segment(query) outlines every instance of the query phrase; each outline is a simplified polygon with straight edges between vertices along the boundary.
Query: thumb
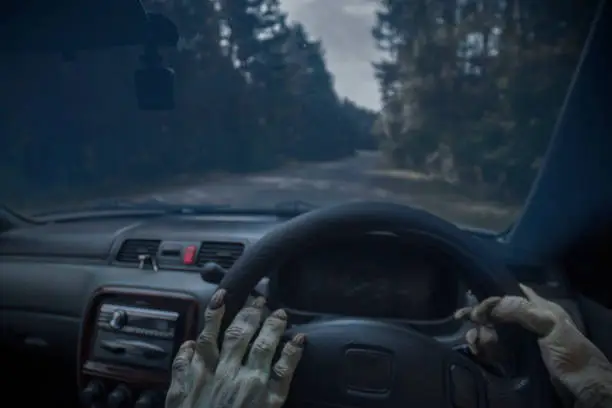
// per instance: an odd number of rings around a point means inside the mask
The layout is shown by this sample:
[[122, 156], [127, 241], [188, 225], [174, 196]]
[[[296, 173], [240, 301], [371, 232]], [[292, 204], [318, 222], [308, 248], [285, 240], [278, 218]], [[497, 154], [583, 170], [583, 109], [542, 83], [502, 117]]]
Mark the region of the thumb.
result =
[[545, 307], [547, 306], [549, 302], [545, 299], [540, 296], [530, 287], [523, 284], [519, 284], [520, 288], [523, 292], [528, 300], [536, 306], [540, 306]]
[[562, 307], [558, 304], [554, 302], [548, 300], [538, 295], [534, 290], [527, 286], [521, 284], [520, 286], [526, 296], [538, 309], [547, 310], [549, 311], [551, 316], [554, 316], [554, 322], [564, 321], [576, 327], [576, 324], [570, 314]]

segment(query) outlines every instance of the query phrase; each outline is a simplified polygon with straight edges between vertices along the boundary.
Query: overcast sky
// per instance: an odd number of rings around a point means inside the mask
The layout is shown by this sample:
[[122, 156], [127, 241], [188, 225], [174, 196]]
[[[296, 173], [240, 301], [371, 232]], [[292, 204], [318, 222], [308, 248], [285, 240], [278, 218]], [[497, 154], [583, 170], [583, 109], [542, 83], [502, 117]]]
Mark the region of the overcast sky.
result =
[[328, 67], [335, 77], [335, 86], [339, 96], [345, 96], [360, 104], [371, 108], [378, 109], [380, 105], [377, 83], [374, 77], [371, 63], [379, 59], [371, 34], [371, 29], [375, 20], [375, 1], [371, 0], [281, 0], [284, 10], [288, 12], [290, 19], [301, 22], [312, 36], [322, 40], [326, 53], [326, 59]]

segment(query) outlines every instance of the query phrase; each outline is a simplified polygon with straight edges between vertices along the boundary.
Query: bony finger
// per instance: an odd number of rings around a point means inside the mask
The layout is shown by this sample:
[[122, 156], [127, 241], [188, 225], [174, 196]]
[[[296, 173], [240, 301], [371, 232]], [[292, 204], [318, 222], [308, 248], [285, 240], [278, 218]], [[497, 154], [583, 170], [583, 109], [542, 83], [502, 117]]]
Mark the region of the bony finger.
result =
[[482, 326], [478, 328], [478, 334], [479, 341], [481, 346], [485, 349], [498, 345], [498, 340], [497, 332], [491, 327]]
[[506, 371], [505, 369], [507, 360], [509, 356], [502, 344], [499, 343], [498, 335], [494, 328], [485, 326], [480, 326], [471, 329], [467, 332], [465, 338], [473, 358], [490, 372], [500, 376], [506, 376]]
[[478, 356], [487, 357], [491, 354], [491, 350], [495, 347], [497, 347], [498, 337], [496, 332], [493, 328], [482, 326], [470, 329], [466, 334], [465, 338], [470, 350], [473, 354]]
[[469, 348], [470, 352], [474, 355], [476, 355], [480, 354], [479, 344], [478, 337], [478, 328], [471, 328], [466, 332], [465, 339]]
[[262, 296], [253, 301], [251, 305], [242, 309], [236, 316], [230, 326], [226, 329], [222, 347], [219, 366], [223, 365], [225, 369], [237, 369], [241, 364], [249, 344], [260, 325], [265, 300]]
[[183, 399], [188, 395], [190, 385], [188, 382], [188, 373], [191, 362], [195, 352], [195, 341], [187, 341], [181, 345], [173, 362], [172, 367], [172, 377], [171, 382], [166, 399], [166, 407], [171, 408], [178, 407]]
[[223, 316], [225, 311], [225, 307], [224, 303], [226, 292], [224, 289], [220, 289], [213, 295], [209, 304], [205, 312], [205, 324], [204, 328], [198, 337], [196, 344], [196, 354], [199, 359], [205, 366], [209, 370], [214, 372], [219, 358], [219, 351], [217, 341], [219, 334]]
[[533, 302], [544, 301], [544, 299], [539, 296], [532, 288], [528, 286], [523, 284], [519, 284], [520, 287], [522, 291], [525, 295], [528, 300]]
[[539, 308], [531, 302], [525, 298], [512, 296], [509, 296], [502, 299], [492, 312], [492, 317], [498, 321], [516, 323], [520, 325], [524, 328], [540, 336], [545, 336], [551, 331], [555, 323], [555, 316], [547, 309], [543, 308]]
[[515, 323], [519, 323], [522, 317], [531, 306], [528, 300], [522, 297], [512, 296], [507, 296], [502, 298], [498, 297], [491, 297], [484, 300], [480, 303], [474, 306], [462, 308], [455, 312], [455, 319], [466, 319], [480, 325], [486, 325], [496, 323], [504, 323], [508, 322]]
[[498, 305], [501, 300], [501, 297], [489, 297], [477, 305], [471, 310], [469, 318], [475, 323], [482, 325], [492, 323], [491, 319], [494, 308]]
[[191, 340], [186, 342], [181, 345], [173, 362], [172, 367], [172, 374], [173, 378], [179, 378], [184, 375], [188, 369], [195, 352], [195, 342]]
[[268, 317], [261, 328], [260, 332], [252, 346], [247, 362], [247, 367], [257, 370], [265, 370], [266, 373], [269, 372], [272, 361], [274, 357], [275, 351], [286, 328], [287, 324], [287, 313], [283, 310], [277, 310]]
[[458, 320], [466, 319], [478, 324], [485, 324], [492, 323], [488, 320], [490, 320], [491, 311], [501, 299], [500, 297], [491, 297], [486, 299], [479, 304], [458, 309], [454, 314], [454, 318]]
[[[479, 304], [475, 306], [459, 309], [454, 315], [456, 319], [467, 319], [473, 322], [481, 325], [493, 323], [516, 323], [520, 325], [524, 328], [541, 336], [544, 336], [551, 331], [555, 321], [554, 313], [547, 308], [538, 306], [526, 298], [515, 296], [506, 296], [502, 298], [496, 297], [487, 298]], [[527, 296], [534, 298], [528, 287], [521, 285]]]
[[306, 338], [304, 334], [298, 334], [289, 342], [284, 346], [278, 361], [273, 368], [272, 378], [270, 382], [270, 393], [272, 400], [270, 404], [272, 408], [278, 408], [283, 404], [287, 397], [292, 379], [298, 364], [302, 356], [303, 350], [305, 344]]
[[466, 318], [469, 318], [469, 316], [473, 308], [474, 307], [470, 306], [468, 307], [464, 307], [457, 310], [454, 314], [454, 319], [458, 320], [462, 320]]
[[550, 301], [544, 298], [539, 295], [531, 288], [525, 285], [520, 284], [521, 289], [529, 300], [533, 306], [542, 311], [547, 310], [551, 312], [558, 320], [564, 319], [568, 320], [571, 324], [575, 326], [575, 323], [572, 318], [566, 310], [558, 304]]

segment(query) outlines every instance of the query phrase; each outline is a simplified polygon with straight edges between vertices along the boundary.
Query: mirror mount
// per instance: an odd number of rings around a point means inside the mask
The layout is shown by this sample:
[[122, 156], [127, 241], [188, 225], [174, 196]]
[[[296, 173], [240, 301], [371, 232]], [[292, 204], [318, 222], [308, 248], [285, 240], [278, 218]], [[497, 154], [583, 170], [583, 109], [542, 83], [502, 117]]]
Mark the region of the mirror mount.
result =
[[162, 66], [163, 58], [158, 49], [156, 45], [151, 43], [149, 43], [144, 46], [144, 50], [142, 54], [139, 59], [143, 66], [147, 68], [160, 67]]

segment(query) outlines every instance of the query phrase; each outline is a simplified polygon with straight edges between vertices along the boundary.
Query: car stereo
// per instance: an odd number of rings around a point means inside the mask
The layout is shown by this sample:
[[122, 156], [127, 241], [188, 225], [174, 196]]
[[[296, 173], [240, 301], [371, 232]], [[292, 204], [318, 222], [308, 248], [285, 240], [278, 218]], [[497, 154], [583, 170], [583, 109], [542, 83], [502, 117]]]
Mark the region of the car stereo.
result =
[[112, 408], [120, 408], [134, 405], [143, 408], [162, 408], [165, 392], [169, 384], [173, 358], [183, 341], [197, 337], [199, 302], [193, 297], [187, 294], [127, 288], [103, 288], [94, 294], [85, 313], [81, 329], [78, 358], [80, 398], [83, 407], [106, 406]]
[[175, 346], [175, 336], [180, 315], [175, 311], [129, 306], [112, 303], [102, 303], [99, 308], [95, 334], [90, 355], [93, 360], [102, 361], [132, 366], [164, 370], [170, 367]]

